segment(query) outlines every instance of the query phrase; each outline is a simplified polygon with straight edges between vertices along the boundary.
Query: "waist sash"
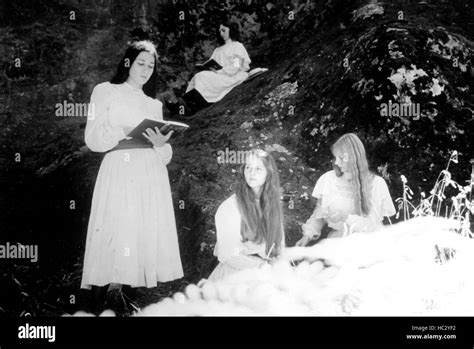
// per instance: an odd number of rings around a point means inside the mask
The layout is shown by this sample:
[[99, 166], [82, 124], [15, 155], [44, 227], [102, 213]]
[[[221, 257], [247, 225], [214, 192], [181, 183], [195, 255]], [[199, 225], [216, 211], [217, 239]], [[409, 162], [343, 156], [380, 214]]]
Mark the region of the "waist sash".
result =
[[149, 142], [145, 143], [142, 141], [132, 138], [130, 139], [124, 139], [119, 142], [118, 145], [111, 149], [111, 150], [107, 151], [107, 153], [110, 152], [117, 150], [129, 149], [144, 148], [153, 148], [153, 144]]

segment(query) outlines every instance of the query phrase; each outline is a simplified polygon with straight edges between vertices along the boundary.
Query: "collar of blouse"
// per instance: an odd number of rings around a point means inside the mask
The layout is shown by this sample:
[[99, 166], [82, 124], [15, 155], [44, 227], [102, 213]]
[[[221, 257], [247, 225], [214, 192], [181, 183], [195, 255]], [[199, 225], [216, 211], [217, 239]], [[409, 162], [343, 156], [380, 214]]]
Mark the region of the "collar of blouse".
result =
[[123, 85], [124, 86], [128, 89], [134, 92], [143, 92], [142, 88], [137, 88], [133, 86], [126, 82], [124, 82]]

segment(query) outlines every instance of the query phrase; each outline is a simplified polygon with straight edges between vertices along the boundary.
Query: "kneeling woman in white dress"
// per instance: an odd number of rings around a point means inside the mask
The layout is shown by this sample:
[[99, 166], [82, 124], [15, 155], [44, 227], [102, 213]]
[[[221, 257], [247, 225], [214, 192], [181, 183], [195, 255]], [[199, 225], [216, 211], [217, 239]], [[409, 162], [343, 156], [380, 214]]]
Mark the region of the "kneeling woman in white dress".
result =
[[123, 284], [122, 288], [132, 299], [137, 287], [156, 287], [158, 282], [165, 282], [183, 277], [172, 198], [166, 165], [171, 161], [172, 148], [167, 142], [172, 134], [163, 135], [157, 130], [148, 129], [145, 136], [151, 143], [141, 146], [125, 142], [126, 134], [146, 118], [162, 120], [162, 103], [155, 99], [157, 59], [157, 54], [152, 42], [143, 41], [132, 44], [127, 50], [119, 65], [116, 75], [111, 81], [98, 84], [92, 92], [90, 110], [85, 131], [85, 143], [93, 152], [106, 152], [101, 164], [95, 185], [88, 228], [81, 288], [92, 289], [91, 300], [94, 313], [99, 311], [105, 300], [108, 284]]
[[334, 170], [327, 172], [321, 176], [317, 182], [312, 195], [317, 198], [317, 205], [312, 215], [303, 226], [303, 236], [295, 245], [300, 246], [305, 246], [313, 239], [321, 238], [321, 230], [327, 224], [330, 229], [328, 238], [337, 238], [349, 233], [370, 233], [375, 231], [383, 225], [383, 218], [393, 216], [396, 212], [387, 185], [383, 178], [372, 173], [369, 170], [365, 149], [357, 134], [349, 133], [340, 137], [331, 148], [334, 159]]
[[191, 107], [192, 111], [196, 111], [209, 103], [214, 103], [219, 101], [236, 86], [240, 84], [248, 78], [249, 65], [251, 62], [250, 58], [243, 44], [239, 42], [239, 29], [236, 23], [231, 22], [220, 25], [219, 30], [223, 45], [215, 49], [210, 59], [213, 59], [223, 67], [221, 70], [205, 70], [198, 73], [191, 80], [183, 97], [187, 105]]
[[239, 170], [235, 193], [220, 205], [215, 216], [217, 240], [214, 252], [220, 262], [210, 276], [209, 280], [218, 280], [243, 269], [258, 267], [278, 256], [284, 247], [283, 215], [280, 200], [280, 193], [279, 176], [274, 159], [269, 153], [259, 150], [251, 153]]

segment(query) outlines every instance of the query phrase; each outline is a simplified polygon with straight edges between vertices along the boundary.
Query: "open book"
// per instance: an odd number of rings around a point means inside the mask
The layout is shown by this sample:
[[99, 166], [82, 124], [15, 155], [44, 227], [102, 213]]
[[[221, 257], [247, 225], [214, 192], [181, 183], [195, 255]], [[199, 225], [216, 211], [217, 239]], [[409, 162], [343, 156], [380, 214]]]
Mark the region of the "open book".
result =
[[259, 68], [255, 68], [249, 71], [249, 73], [248, 78], [244, 81], [247, 82], [248, 82], [252, 80], [256, 77], [268, 71], [268, 68], [261, 68], [257, 67]]
[[211, 68], [216, 69], [214, 70], [219, 70], [223, 68], [220, 64], [213, 59], [212, 58], [203, 63], [197, 63], [195, 67], [201, 70], [211, 70]]
[[162, 134], [166, 134], [172, 130], [176, 132], [181, 132], [189, 128], [189, 125], [180, 122], [160, 120], [160, 121], [148, 119], [144, 119], [141, 123], [132, 130], [127, 136], [128, 137], [146, 142], [150, 142], [143, 135], [148, 128], [155, 129], [157, 126]]

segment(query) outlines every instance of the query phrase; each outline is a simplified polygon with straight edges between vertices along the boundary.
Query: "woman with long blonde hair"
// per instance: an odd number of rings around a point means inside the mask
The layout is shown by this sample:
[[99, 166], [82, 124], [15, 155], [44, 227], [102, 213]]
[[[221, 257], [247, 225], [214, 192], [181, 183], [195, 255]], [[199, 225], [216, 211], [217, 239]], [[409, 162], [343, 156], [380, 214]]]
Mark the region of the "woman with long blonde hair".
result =
[[230, 274], [246, 268], [258, 267], [275, 258], [280, 254], [284, 245], [283, 215], [280, 200], [280, 190], [279, 175], [274, 159], [268, 152], [261, 150], [250, 151], [239, 171], [234, 194], [223, 202], [219, 207], [216, 213], [216, 227], [217, 241], [214, 252], [220, 262], [209, 278], [213, 280], [221, 279]]
[[358, 136], [353, 133], [343, 134], [332, 146], [331, 151], [334, 157], [333, 163], [334, 169], [322, 175], [317, 182], [312, 195], [317, 198], [317, 206], [311, 217], [303, 226], [303, 237], [297, 242], [296, 246], [306, 246], [312, 239], [320, 238], [322, 228], [327, 224], [331, 230], [328, 237], [340, 237], [353, 232], [372, 232], [382, 225], [383, 217], [389, 217], [395, 214], [395, 209], [386, 183], [383, 178], [370, 172], [364, 146]]

